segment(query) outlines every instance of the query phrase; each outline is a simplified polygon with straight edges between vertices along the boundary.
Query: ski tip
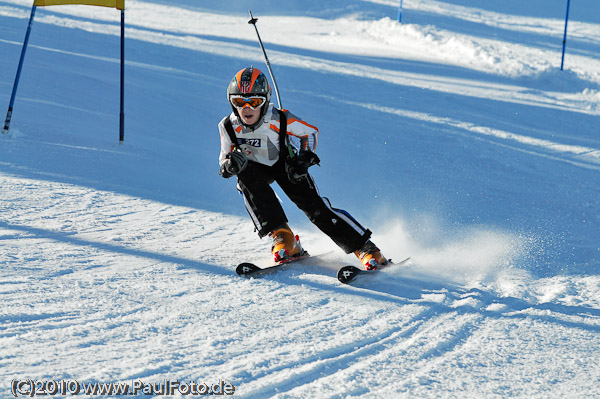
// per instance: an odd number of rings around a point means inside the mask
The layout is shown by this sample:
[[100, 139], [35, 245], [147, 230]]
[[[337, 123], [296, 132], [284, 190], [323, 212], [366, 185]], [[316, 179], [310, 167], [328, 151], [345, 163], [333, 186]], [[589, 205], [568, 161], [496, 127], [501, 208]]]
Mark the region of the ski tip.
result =
[[344, 284], [348, 284], [349, 283], [359, 274], [363, 272], [364, 271], [354, 266], [344, 266], [338, 270], [337, 277], [340, 282]]
[[236, 272], [238, 275], [247, 277], [256, 276], [263, 274], [267, 274], [276, 270], [281, 270], [289, 264], [305, 259], [310, 258], [310, 254], [304, 250], [302, 253], [296, 256], [289, 258], [283, 260], [270, 266], [265, 267], [261, 267], [256, 265], [252, 263], [246, 262], [240, 263], [236, 268]]
[[260, 269], [259, 267], [251, 263], [244, 262], [244, 263], [239, 264], [236, 268], [236, 273], [241, 276], [245, 276]]
[[405, 264], [412, 259], [411, 258], [409, 255], [408, 257], [397, 263], [394, 264], [398, 265], [402, 265]]

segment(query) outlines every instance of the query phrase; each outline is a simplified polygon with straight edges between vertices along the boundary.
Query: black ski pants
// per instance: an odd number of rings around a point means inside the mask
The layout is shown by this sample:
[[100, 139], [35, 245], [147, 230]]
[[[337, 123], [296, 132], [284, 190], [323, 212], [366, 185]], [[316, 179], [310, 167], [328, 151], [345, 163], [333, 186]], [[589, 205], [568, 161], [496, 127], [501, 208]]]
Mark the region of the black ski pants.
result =
[[344, 210], [333, 208], [327, 198], [320, 196], [313, 179], [310, 175], [296, 183], [289, 181], [283, 162], [279, 161], [272, 166], [268, 166], [250, 161], [245, 169], [238, 176], [238, 189], [243, 195], [247, 211], [252, 219], [261, 238], [288, 221], [281, 204], [271, 186], [273, 182], [277, 183], [292, 202], [296, 204], [319, 229], [328, 236], [341, 248], [348, 254], [361, 248], [371, 235], [371, 231], [363, 227], [349, 214]]

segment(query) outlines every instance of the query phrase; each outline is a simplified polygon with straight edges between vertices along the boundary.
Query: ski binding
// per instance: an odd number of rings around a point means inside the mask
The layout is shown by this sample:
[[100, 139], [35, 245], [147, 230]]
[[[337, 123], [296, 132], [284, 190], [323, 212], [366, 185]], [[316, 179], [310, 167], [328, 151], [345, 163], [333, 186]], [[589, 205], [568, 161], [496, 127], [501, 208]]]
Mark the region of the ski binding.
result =
[[367, 270], [356, 267], [351, 265], [342, 267], [338, 270], [337, 277], [340, 282], [344, 284], [348, 284], [355, 280], [355, 278], [361, 275], [365, 276], [370, 275], [390, 266], [396, 266], [404, 264], [410, 260], [410, 257], [409, 257], [398, 263], [394, 263], [390, 260], [387, 264], [381, 266], [376, 269], [372, 270]]
[[241, 276], [251, 277], [264, 275], [286, 269], [288, 265], [292, 264], [298, 261], [306, 259], [310, 257], [310, 255], [307, 251], [303, 251], [300, 255], [290, 258], [271, 266], [263, 267], [257, 266], [256, 264], [247, 262], [241, 263], [236, 267], [236, 273]]

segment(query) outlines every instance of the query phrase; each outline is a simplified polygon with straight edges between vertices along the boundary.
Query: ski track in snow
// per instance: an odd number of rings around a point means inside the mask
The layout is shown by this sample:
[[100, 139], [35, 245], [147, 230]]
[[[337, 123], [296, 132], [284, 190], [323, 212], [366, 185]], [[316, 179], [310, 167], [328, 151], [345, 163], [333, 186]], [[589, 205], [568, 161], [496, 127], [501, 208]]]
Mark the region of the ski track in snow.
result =
[[[461, 379], [472, 378], [474, 383], [491, 384], [492, 375], [484, 382], [485, 370], [463, 373], [461, 363], [474, 355], [478, 362], [500, 362], [523, 380], [531, 379], [548, 384], [561, 379], [562, 365], [545, 364], [543, 372], [527, 365], [538, 361], [526, 352], [530, 339], [546, 338], [540, 345], [565, 361], [586, 362], [588, 344], [596, 340], [600, 331], [600, 309], [593, 289], [599, 282], [596, 276], [577, 280], [591, 288], [592, 297], [570, 304], [567, 293], [575, 287], [561, 287], [550, 279], [518, 283], [523, 291], [514, 296], [487, 288], [474, 288], [421, 275], [418, 268], [406, 268], [401, 279], [394, 278], [395, 270], [353, 287], [340, 286], [334, 278], [335, 269], [306, 265], [258, 281], [233, 276], [234, 257], [227, 257], [226, 243], [248, 241], [251, 232], [241, 229], [237, 218], [64, 184], [1, 175], [0, 184], [4, 192], [0, 226], [4, 271], [0, 285], [4, 308], [11, 311], [2, 315], [3, 362], [12, 364], [2, 374], [0, 389], [8, 391], [7, 381], [26, 372], [45, 378], [76, 378], [89, 381], [156, 379], [176, 373], [181, 380], [213, 375], [235, 382], [245, 398], [278, 397], [306, 397], [317, 389], [324, 397], [369, 395], [366, 386], [376, 390], [379, 398], [401, 392], [427, 396], [443, 385], [434, 376], [450, 366]], [[497, 353], [473, 354], [473, 342], [490, 339], [490, 334], [507, 340], [515, 323], [525, 323], [530, 332], [514, 343], [516, 348], [496, 347]], [[558, 341], [568, 338], [569, 352], [555, 351], [557, 343], [546, 333], [550, 330]], [[582, 394], [584, 387], [554, 387], [553, 393]], [[61, 365], [44, 355], [50, 346], [61, 356]], [[224, 290], [237, 292], [227, 303], [217, 300]], [[301, 233], [308, 244], [319, 239], [310, 233]], [[409, 377], [381, 381], [380, 374]], [[526, 387], [511, 392], [523, 396], [529, 394]], [[207, 326], [211, 333], [199, 332], [197, 324]], [[271, 331], [277, 331], [280, 340], [269, 340]], [[459, 380], [444, 385], [459, 389]], [[335, 253], [331, 263], [344, 261]], [[587, 370], [593, 375], [598, 376], [598, 367]], [[96, 361], [106, 365], [100, 369], [93, 367]], [[526, 279], [518, 274], [504, 279]], [[76, 359], [97, 359], [89, 364]], [[125, 362], [120, 353], [130, 353]], [[248, 257], [259, 257], [259, 249]], [[212, 312], [197, 312], [208, 307]]]

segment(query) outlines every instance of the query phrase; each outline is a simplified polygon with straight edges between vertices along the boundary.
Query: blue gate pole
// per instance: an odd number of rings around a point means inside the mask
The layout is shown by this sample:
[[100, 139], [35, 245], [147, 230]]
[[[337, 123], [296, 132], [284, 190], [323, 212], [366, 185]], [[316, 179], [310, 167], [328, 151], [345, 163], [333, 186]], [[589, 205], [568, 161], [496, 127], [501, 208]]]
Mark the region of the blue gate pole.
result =
[[567, 0], [567, 9], [566, 14], [565, 25], [562, 50], [561, 67], [561, 72], [563, 69], [564, 64], [565, 48], [566, 48], [567, 30], [568, 20], [569, 16], [570, 0]]
[[402, 0], [400, 0], [398, 12], [398, 22], [401, 22], [402, 18]]
[[120, 112], [119, 135], [119, 141], [121, 144], [124, 140], [124, 126], [125, 122], [124, 107], [124, 70], [125, 66], [124, 53], [125, 40], [124, 42], [125, 28], [125, 10], [121, 10], [121, 51], [120, 58], [121, 56], [120, 67]]
[[32, 25], [35, 13], [36, 7], [34, 4], [32, 7], [31, 14], [28, 25], [22, 49], [15, 79], [8, 109], [4, 125], [2, 132], [5, 134], [8, 133], [10, 125], [11, 118], [18, 85], [23, 64], [26, 50], [28, 43]]

